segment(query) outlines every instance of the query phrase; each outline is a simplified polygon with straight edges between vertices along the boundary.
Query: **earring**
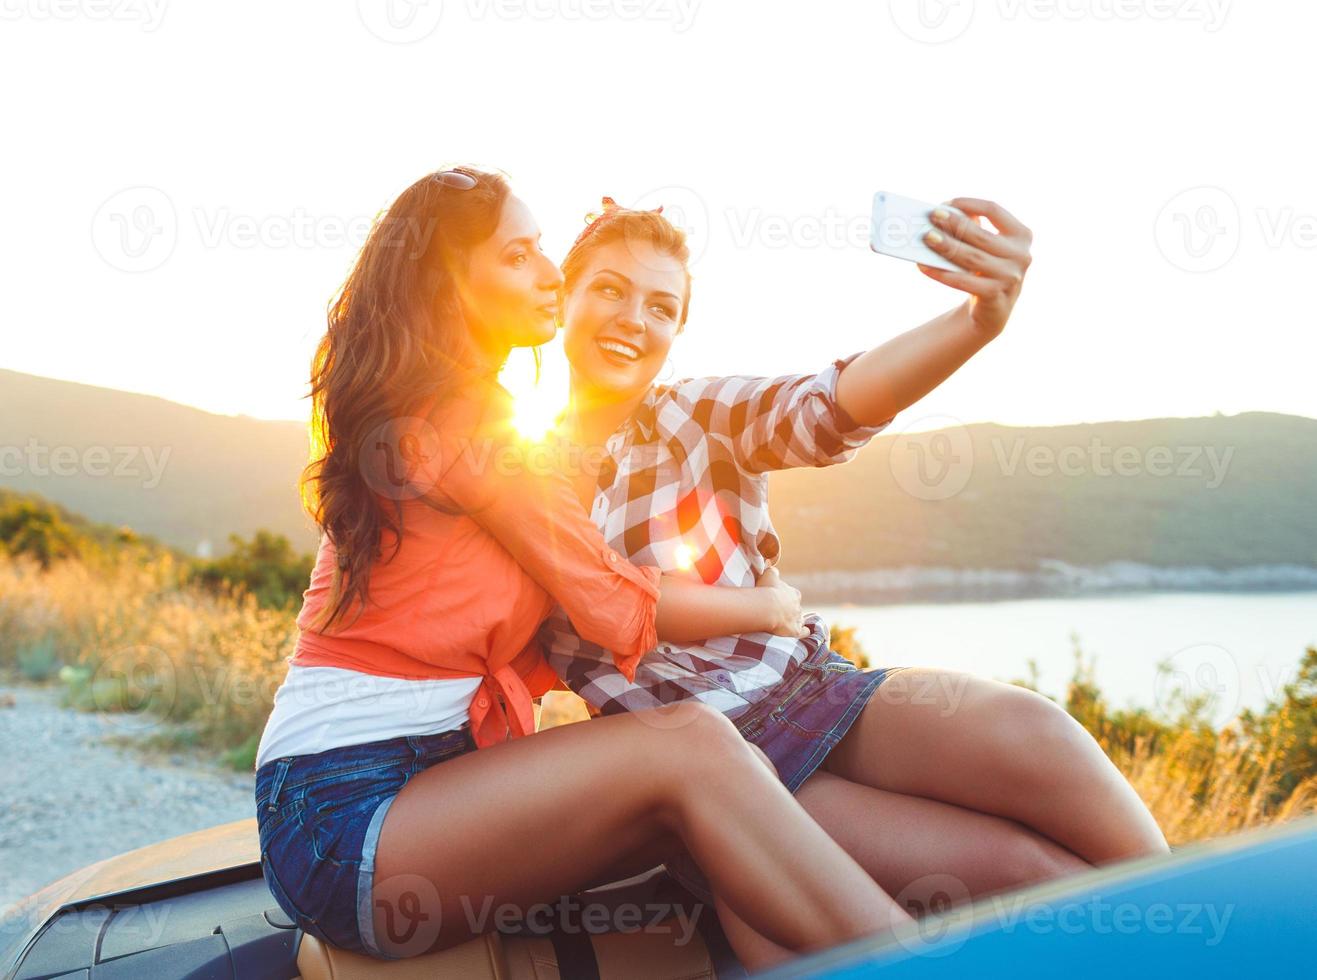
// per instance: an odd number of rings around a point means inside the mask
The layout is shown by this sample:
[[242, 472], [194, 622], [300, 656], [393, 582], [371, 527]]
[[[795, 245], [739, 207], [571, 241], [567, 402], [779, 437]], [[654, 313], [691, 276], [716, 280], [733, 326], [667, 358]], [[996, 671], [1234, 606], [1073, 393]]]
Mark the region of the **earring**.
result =
[[670, 358], [665, 360], [664, 371], [656, 380], [660, 383], [665, 384], [672, 380], [675, 370]]

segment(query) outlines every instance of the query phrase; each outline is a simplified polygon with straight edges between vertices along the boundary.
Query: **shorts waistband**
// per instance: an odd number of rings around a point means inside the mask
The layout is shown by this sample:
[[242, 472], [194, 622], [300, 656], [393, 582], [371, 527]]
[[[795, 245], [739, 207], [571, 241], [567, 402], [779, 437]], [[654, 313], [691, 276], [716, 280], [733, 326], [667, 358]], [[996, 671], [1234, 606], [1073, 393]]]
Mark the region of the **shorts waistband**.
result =
[[272, 759], [257, 769], [254, 788], [257, 802], [285, 791], [307, 785], [329, 776], [372, 770], [394, 764], [407, 763], [436, 754], [457, 754], [461, 750], [476, 750], [468, 723], [461, 728], [427, 735], [411, 735], [333, 748], [317, 753]]

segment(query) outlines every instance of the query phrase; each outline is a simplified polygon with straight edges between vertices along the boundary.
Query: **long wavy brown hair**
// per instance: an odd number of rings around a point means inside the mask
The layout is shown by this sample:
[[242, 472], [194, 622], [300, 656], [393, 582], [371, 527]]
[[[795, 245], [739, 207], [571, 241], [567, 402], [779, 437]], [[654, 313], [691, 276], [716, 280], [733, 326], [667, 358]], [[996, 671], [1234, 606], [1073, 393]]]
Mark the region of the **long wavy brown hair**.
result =
[[386, 506], [363, 476], [363, 455], [368, 437], [436, 395], [441, 399], [488, 372], [464, 323], [457, 276], [471, 248], [495, 232], [510, 189], [504, 177], [467, 167], [452, 168], [476, 182], [472, 188], [450, 170], [427, 175], [408, 187], [376, 220], [351, 271], [328, 307], [328, 329], [315, 351], [311, 374], [311, 460], [299, 481], [304, 506], [338, 554], [329, 600], [310, 628], [325, 632], [357, 604], [356, 620], [365, 609], [372, 562], [383, 558], [381, 542], [387, 529], [400, 544], [402, 531], [402, 501]]

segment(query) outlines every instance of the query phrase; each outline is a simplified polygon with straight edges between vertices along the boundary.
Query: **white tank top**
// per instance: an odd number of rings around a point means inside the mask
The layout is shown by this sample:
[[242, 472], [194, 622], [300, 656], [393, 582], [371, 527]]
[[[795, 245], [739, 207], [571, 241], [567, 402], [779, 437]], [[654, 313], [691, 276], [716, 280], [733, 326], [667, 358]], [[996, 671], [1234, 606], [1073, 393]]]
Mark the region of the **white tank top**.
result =
[[272, 759], [323, 752], [328, 749], [409, 735], [435, 734], [460, 728], [469, 719], [469, 705], [482, 679], [478, 677], [423, 680], [414, 680], [377, 676], [345, 668], [289, 665], [287, 675], [275, 694], [273, 709], [262, 734], [255, 762], [256, 770]]

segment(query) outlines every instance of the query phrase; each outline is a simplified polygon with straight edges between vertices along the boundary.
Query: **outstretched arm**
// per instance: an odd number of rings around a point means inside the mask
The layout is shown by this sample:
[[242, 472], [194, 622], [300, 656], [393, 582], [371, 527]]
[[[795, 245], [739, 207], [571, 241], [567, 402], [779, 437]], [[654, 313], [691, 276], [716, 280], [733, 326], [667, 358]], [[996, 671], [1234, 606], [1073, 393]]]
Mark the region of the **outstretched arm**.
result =
[[[919, 269], [931, 278], [969, 294], [965, 303], [858, 356], [842, 369], [836, 385], [836, 401], [858, 425], [877, 425], [911, 406], [943, 382], [980, 349], [1001, 333], [1018, 297], [1024, 275], [1030, 263], [1031, 231], [995, 202], [972, 198], [957, 198], [948, 202], [972, 217], [966, 218], [941, 208], [931, 214], [938, 241], [925, 237], [931, 248], [961, 266], [966, 271], [952, 272], [920, 264]], [[998, 233], [987, 231], [975, 219], [978, 215], [987, 217]]]

